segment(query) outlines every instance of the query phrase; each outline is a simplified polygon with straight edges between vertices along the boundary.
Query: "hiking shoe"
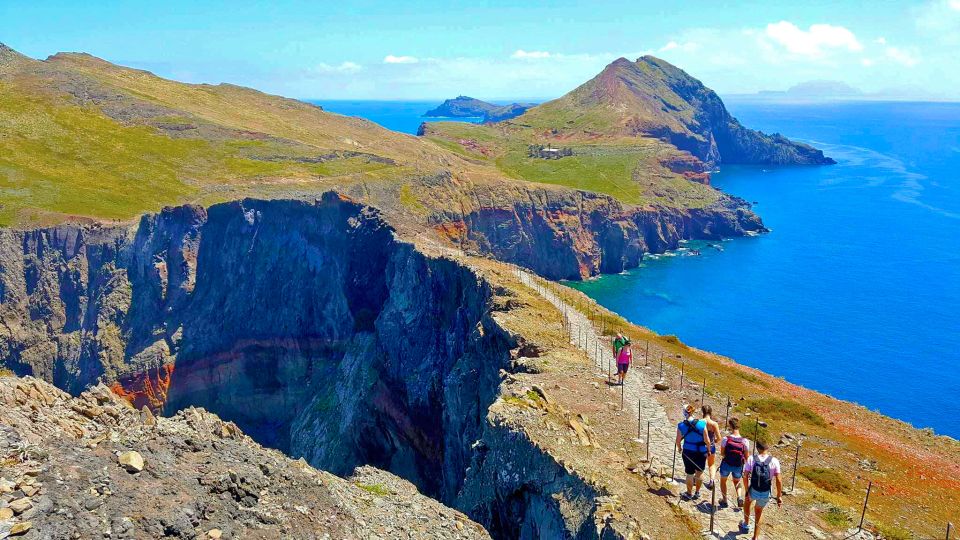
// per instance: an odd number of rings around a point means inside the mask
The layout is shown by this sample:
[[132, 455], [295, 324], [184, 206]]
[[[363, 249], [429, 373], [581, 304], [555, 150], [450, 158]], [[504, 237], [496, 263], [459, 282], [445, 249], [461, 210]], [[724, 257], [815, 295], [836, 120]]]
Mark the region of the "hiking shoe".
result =
[[680, 495], [680, 499], [683, 501], [689, 501], [693, 499], [693, 496], [690, 494], [685, 492]]
[[701, 495], [699, 490], [695, 492], [692, 497], [692, 500], [699, 500]]
[[741, 508], [742, 508], [744, 503], [744, 499], [742, 497], [738, 497], [737, 500], [737, 506]]
[[714, 482], [713, 480], [709, 480], [703, 484], [706, 489], [708, 490], [712, 490], [714, 486]]
[[739, 525], [739, 529], [740, 533], [744, 534], [748, 534], [751, 530], [750, 525], [740, 521]]
[[728, 503], [726, 499], [721, 499], [718, 504], [718, 507], [721, 508], [726, 508], [728, 507]]

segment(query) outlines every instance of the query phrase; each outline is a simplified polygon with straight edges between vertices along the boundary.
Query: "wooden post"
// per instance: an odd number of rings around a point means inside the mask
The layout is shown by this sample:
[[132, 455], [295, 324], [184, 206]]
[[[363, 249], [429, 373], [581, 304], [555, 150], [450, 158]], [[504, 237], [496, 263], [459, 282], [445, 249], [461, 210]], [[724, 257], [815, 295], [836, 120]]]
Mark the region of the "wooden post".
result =
[[679, 384], [679, 390], [682, 390], [683, 384], [685, 366], [685, 362], [682, 362], [681, 367], [680, 377]]
[[701, 390], [701, 398], [700, 402], [702, 406], [704, 404], [705, 392], [706, 378], [705, 376]]
[[801, 444], [798, 440], [796, 451], [793, 471], [790, 491], [791, 495], [794, 492], [796, 475], [798, 467], [799, 456]]
[[725, 416], [724, 428], [725, 430], [728, 425], [729, 415], [730, 405], [731, 407], [730, 397], [728, 396], [726, 403], [726, 409]]
[[872, 480], [868, 483], [868, 487], [865, 498], [861, 518], [858, 528], [858, 532], [862, 531], [865, 518], [865, 514], [867, 510], [869, 497], [872, 487]]
[[621, 385], [621, 411], [625, 410], [624, 409], [624, 386], [625, 386], [622, 382]]
[[946, 540], [950, 540], [950, 537], [953, 526], [953, 524], [948, 522], [947, 527], [946, 536]]
[[661, 352], [660, 363], [660, 371], [659, 380], [663, 381], [663, 357]]
[[649, 340], [646, 340], [646, 344], [645, 361], [645, 366], [648, 366], [649, 354], [649, 347], [650, 343]]

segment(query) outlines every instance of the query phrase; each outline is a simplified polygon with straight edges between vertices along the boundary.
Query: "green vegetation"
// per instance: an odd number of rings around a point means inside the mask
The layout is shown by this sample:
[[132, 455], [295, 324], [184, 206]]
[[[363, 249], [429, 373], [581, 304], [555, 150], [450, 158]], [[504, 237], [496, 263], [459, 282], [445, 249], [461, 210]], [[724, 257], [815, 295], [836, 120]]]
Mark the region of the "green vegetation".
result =
[[835, 506], [831, 505], [823, 515], [824, 521], [830, 525], [838, 529], [847, 527], [850, 523], [851, 519], [847, 511]]
[[823, 418], [808, 407], [797, 402], [778, 398], [761, 398], [747, 400], [741, 403], [741, 407], [754, 411], [761, 419], [791, 421], [807, 423], [823, 427], [827, 425]]
[[376, 496], [382, 497], [387, 496], [393, 494], [388, 488], [381, 484], [370, 484], [356, 483], [357, 487], [367, 492]]
[[806, 466], [798, 468], [798, 473], [818, 487], [832, 493], [845, 493], [849, 492], [852, 486], [848, 480], [839, 472], [833, 469], [820, 467]]

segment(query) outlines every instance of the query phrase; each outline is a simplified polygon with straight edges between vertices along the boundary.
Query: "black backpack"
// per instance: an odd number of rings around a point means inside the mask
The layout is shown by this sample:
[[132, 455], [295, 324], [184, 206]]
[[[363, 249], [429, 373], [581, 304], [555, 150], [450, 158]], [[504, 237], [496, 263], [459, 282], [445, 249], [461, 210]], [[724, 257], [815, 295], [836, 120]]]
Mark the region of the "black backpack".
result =
[[756, 455], [751, 475], [751, 481], [750, 488], [761, 493], [770, 492], [772, 487], [772, 479], [770, 467], [772, 457], [768, 457], [764, 462]]

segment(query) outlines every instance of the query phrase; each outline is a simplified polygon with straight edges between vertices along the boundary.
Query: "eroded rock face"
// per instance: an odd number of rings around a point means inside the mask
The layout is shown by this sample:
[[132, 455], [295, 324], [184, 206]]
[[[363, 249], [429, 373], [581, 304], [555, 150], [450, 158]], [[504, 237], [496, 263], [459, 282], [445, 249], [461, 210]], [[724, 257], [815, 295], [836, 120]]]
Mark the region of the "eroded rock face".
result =
[[501, 260], [508, 261], [527, 267], [550, 279], [581, 279], [602, 273], [618, 273], [637, 266], [645, 253], [659, 253], [679, 247], [679, 241], [692, 239], [713, 240], [765, 231], [761, 220], [742, 199], [724, 195], [717, 204], [697, 209], [683, 209], [656, 207], [626, 208], [611, 198], [582, 192], [573, 197], [566, 195], [553, 197], [547, 196], [506, 206], [481, 207], [467, 214], [458, 228], [444, 224], [443, 232]]
[[[75, 394], [101, 380], [130, 401], [138, 418], [144, 405], [168, 416], [197, 405], [235, 423], [257, 441], [341, 476], [366, 463], [393, 472], [414, 483], [422, 492], [469, 512], [502, 538], [535, 537], [547, 530], [581, 531], [583, 538], [600, 534], [592, 518], [592, 495], [579, 478], [554, 465], [521, 436], [509, 437], [487, 415], [499, 391], [501, 369], [508, 367], [515, 340], [492, 319], [491, 287], [470, 270], [449, 259], [430, 259], [400, 241], [373, 210], [328, 193], [317, 203], [245, 200], [210, 207], [178, 207], [145, 217], [133, 228], [66, 227], [23, 232], [0, 230], [0, 318], [0, 366], [44, 378]], [[551, 500], [550, 488], [534, 498], [527, 483], [504, 482], [496, 468], [478, 466], [478, 452], [494, 449], [501, 459], [537, 460], [530, 477], [543, 473], [545, 485], [583, 489], [582, 512], [564, 514]], [[77, 413], [95, 419], [103, 412], [89, 406]]]

